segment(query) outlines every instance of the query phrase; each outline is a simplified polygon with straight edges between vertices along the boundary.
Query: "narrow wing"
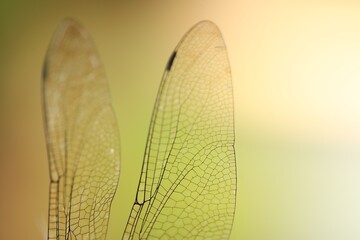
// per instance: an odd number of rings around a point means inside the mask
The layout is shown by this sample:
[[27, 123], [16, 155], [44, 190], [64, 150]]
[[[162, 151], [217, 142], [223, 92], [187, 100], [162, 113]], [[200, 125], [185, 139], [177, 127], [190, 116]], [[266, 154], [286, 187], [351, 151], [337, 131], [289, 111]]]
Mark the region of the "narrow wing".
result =
[[221, 239], [228, 238], [232, 227], [235, 207], [236, 185], [236, 173], [234, 143], [234, 129], [233, 100], [231, 74], [226, 50], [222, 36], [216, 25], [206, 20], [196, 25], [184, 36], [170, 58], [166, 68], [156, 101], [150, 126], [142, 170], [135, 201], [122, 239]]
[[95, 239], [105, 239], [108, 223], [111, 203], [117, 187], [119, 175], [119, 139], [116, 121], [111, 104], [108, 86], [102, 65], [91, 38], [84, 28], [77, 22], [68, 19], [61, 23], [55, 33], [47, 51], [43, 73], [43, 102], [45, 117], [45, 125], [50, 174], [50, 189], [48, 239], [54, 240]]

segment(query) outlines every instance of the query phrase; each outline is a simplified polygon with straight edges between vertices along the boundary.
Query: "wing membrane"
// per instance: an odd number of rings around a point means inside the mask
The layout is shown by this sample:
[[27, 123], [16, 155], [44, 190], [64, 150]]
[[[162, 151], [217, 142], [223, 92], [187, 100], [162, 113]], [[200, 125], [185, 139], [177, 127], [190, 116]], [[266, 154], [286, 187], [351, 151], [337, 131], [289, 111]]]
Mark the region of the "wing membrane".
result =
[[111, 105], [110, 96], [104, 70], [91, 38], [84, 28], [79, 23], [69, 19], [62, 22], [55, 33], [48, 49], [44, 65], [43, 82], [43, 100], [45, 116], [45, 124], [50, 173], [50, 187], [48, 239], [54, 240], [67, 239], [105, 239], [109, 217], [111, 203], [116, 190], [119, 176], [119, 139], [116, 121]]
[[182, 39], [170, 58], [165, 71], [153, 112], [137, 194], [124, 234], [122, 239], [184, 239], [188, 238], [217, 239], [228, 238], [232, 227], [235, 206], [236, 186], [236, 173], [234, 143], [234, 130], [233, 101], [231, 75], [226, 49], [220, 32], [214, 24], [208, 21], [204, 21], [194, 26]]

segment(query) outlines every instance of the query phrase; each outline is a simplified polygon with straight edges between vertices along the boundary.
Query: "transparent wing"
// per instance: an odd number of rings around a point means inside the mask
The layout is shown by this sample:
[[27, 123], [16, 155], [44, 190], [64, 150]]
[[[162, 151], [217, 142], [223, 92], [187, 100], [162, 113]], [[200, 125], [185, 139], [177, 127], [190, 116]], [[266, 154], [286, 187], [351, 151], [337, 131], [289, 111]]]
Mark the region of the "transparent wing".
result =
[[90, 36], [82, 26], [73, 20], [68, 19], [62, 22], [55, 33], [48, 49], [45, 61], [43, 76], [43, 100], [45, 116], [45, 124], [50, 176], [49, 222], [48, 239], [105, 239], [109, 217], [110, 208], [117, 186], [119, 175], [119, 139], [117, 126], [111, 103], [108, 87], [103, 67]]
[[214, 24], [208, 21], [204, 21], [193, 27], [183, 38], [171, 56], [165, 71], [153, 112], [137, 194], [123, 237], [125, 239], [221, 239], [228, 238], [232, 227], [235, 207], [236, 185], [236, 173], [234, 143], [234, 130], [233, 99], [230, 67], [224, 42], [220, 32]]

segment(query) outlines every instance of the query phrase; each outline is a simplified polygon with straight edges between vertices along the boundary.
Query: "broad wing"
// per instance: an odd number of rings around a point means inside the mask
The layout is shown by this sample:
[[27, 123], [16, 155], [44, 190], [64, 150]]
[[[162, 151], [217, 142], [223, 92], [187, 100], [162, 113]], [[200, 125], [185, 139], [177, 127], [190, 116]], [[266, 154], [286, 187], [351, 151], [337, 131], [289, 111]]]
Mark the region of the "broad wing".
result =
[[234, 143], [234, 129], [233, 100], [231, 74], [226, 49], [220, 32], [214, 24], [208, 21], [204, 21], [193, 27], [183, 38], [170, 58], [163, 77], [153, 112], [137, 194], [123, 237], [125, 239], [221, 239], [228, 238], [232, 227], [235, 207], [236, 185], [236, 173]]
[[105, 239], [109, 217], [111, 203], [117, 187], [119, 175], [119, 139], [117, 126], [111, 103], [108, 87], [103, 67], [90, 36], [82, 26], [73, 20], [68, 19], [62, 22], [55, 33], [48, 49], [45, 61], [43, 76], [43, 103], [45, 115], [45, 125], [50, 175], [49, 222], [48, 239], [54, 240], [71, 239]]

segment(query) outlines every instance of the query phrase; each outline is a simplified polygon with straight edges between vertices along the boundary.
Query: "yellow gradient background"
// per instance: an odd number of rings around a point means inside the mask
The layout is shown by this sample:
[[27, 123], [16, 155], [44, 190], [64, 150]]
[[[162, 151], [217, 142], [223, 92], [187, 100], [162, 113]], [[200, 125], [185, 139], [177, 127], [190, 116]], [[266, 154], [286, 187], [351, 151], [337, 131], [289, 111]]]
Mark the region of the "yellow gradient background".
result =
[[206, 19], [215, 22], [221, 30], [228, 48], [234, 83], [238, 185], [237, 208], [231, 239], [256, 240], [355, 240], [360, 239], [360, 19], [360, 1], [305, 1], [245, 0], [111, 1], [96, 2], [88, 1], [39, 1], [35, 2], [2, 0], [0, 4], [0, 233], [0, 239], [45, 239], [47, 229], [48, 171], [41, 107], [41, 72], [44, 55], [51, 37], [58, 23], [65, 17], [74, 17], [84, 24], [93, 37], [107, 72], [114, 106], [120, 127], [122, 156], [119, 188], [113, 203], [108, 235], [109, 240], [120, 239], [135, 196], [151, 113], [163, 71], [170, 54], [185, 32], [197, 22]]

